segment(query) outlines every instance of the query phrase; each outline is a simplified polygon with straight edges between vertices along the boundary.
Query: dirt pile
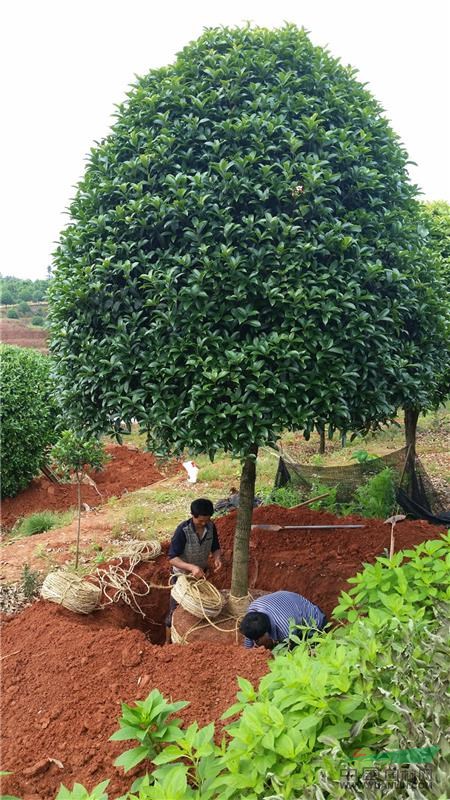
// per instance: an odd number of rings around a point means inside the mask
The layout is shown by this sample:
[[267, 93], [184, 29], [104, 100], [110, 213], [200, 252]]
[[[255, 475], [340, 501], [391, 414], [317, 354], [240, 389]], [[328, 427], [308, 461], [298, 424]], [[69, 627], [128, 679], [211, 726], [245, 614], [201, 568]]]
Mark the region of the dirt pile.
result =
[[76, 780], [90, 787], [110, 776], [109, 797], [116, 797], [127, 789], [139, 772], [138, 768], [127, 775], [113, 766], [113, 760], [133, 743], [108, 742], [108, 737], [116, 730], [121, 701], [131, 702], [145, 697], [155, 686], [168, 698], [189, 700], [191, 705], [179, 715], [188, 723], [196, 719], [201, 726], [215, 719], [235, 700], [237, 673], [255, 682], [267, 671], [267, 652], [250, 653], [235, 645], [225, 649], [213, 644], [195, 644], [189, 647], [171, 645], [163, 648], [150, 644], [141, 631], [117, 628], [88, 618], [81, 618], [53, 605], [40, 601], [3, 627], [4, 676], [3, 683], [3, 766], [16, 772], [4, 783], [3, 792], [16, 794], [26, 800], [52, 800], [61, 782], [71, 787]]
[[[98, 492], [92, 486], [82, 485], [82, 500], [92, 507], [100, 505], [112, 496], [118, 496], [151, 484], [175, 472], [180, 468], [177, 463], [173, 463], [162, 471], [152, 454], [138, 449], [125, 446], [111, 445], [106, 448], [110, 459], [103, 470], [98, 472], [93, 471], [88, 474], [95, 482]], [[61, 512], [77, 505], [77, 489], [75, 485], [67, 484], [54, 485], [45, 476], [34, 479], [26, 489], [13, 498], [5, 498], [2, 502], [2, 525], [6, 528], [11, 527], [18, 518], [45, 509]]]
[[[147, 598], [139, 599], [145, 618], [123, 603], [82, 618], [49, 603], [39, 602], [3, 625], [3, 768], [16, 772], [5, 781], [4, 791], [32, 800], [51, 800], [61, 782], [71, 786], [76, 779], [89, 787], [110, 776], [110, 797], [115, 797], [131, 784], [130, 775], [125, 778], [111, 763], [128, 744], [107, 742], [116, 727], [121, 701], [129, 702], [144, 697], [154, 686], [174, 700], [185, 699], [192, 703], [181, 716], [188, 722], [197, 719], [200, 725], [216, 719], [234, 701], [237, 674], [257, 682], [267, 669], [267, 652], [256, 648], [249, 652], [234, 644], [222, 645], [214, 642], [158, 647], [164, 636], [164, 617], [168, 604], [168, 589], [153, 588]], [[362, 522], [366, 528], [340, 531], [253, 532], [250, 547], [250, 587], [267, 590], [288, 589], [302, 593], [330, 614], [348, 577], [359, 571], [363, 562], [372, 561], [389, 545], [389, 526], [380, 521], [352, 519], [348, 522]], [[294, 524], [343, 524], [331, 514], [269, 506], [255, 509], [254, 522]], [[437, 538], [445, 529], [422, 522], [404, 522], [397, 526], [397, 549], [412, 547], [425, 539]], [[224, 554], [224, 569], [216, 583], [220, 589], [230, 587], [232, 547], [236, 516], [235, 512], [216, 521]], [[169, 570], [165, 552], [155, 562], [139, 564], [137, 574], [153, 585], [166, 586]], [[140, 588], [139, 577], [134, 577], [133, 586]]]

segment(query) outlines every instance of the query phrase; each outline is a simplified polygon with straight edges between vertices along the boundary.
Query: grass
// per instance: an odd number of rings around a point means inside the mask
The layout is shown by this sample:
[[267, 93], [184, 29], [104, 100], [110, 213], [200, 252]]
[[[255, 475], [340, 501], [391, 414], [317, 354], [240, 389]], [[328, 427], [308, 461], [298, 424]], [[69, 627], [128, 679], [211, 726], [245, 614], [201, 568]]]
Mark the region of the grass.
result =
[[27, 537], [67, 525], [72, 521], [75, 515], [75, 511], [58, 512], [46, 511], [34, 513], [23, 518], [13, 527], [12, 536], [15, 538]]

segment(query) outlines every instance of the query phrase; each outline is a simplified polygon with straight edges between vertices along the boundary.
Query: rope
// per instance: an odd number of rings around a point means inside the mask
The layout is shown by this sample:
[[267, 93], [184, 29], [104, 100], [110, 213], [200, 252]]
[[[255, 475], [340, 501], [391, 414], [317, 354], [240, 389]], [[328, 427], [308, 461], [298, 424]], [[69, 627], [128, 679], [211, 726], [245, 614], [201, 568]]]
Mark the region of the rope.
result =
[[[41, 590], [41, 596], [45, 599], [55, 602], [76, 613], [88, 614], [99, 608], [103, 608], [112, 603], [122, 600], [129, 605], [132, 609], [145, 616], [138, 602], [137, 597], [143, 597], [149, 593], [151, 586], [140, 575], [133, 574], [136, 566], [140, 561], [147, 561], [155, 558], [161, 553], [161, 545], [156, 539], [147, 542], [137, 541], [130, 542], [122, 554], [117, 557], [118, 563], [109, 565], [108, 568], [98, 568], [94, 574], [97, 580], [97, 584], [92, 583], [77, 575], [61, 570], [47, 575]], [[139, 591], [132, 588], [130, 580], [131, 575], [143, 584], [144, 591]], [[104, 603], [100, 603], [102, 594], [107, 598]], [[124, 558], [129, 561], [128, 567], [124, 567]], [[162, 586], [158, 588], [172, 588]]]
[[199, 618], [209, 618], [218, 616], [221, 612], [225, 601], [219, 590], [204, 578], [198, 580], [191, 575], [186, 575], [182, 574], [178, 578], [172, 589], [172, 597], [190, 613]]
[[195, 630], [199, 630], [203, 628], [206, 628], [211, 625], [222, 633], [235, 633], [236, 643], [238, 643], [238, 626], [240, 622], [240, 618], [236, 618], [232, 616], [228, 616], [223, 618], [222, 622], [226, 622], [232, 619], [236, 620], [233, 628], [222, 628], [214, 623], [210, 619], [206, 618], [206, 622], [199, 621], [193, 625], [186, 631], [184, 635], [179, 634], [174, 625], [173, 619], [172, 618], [171, 631], [171, 635], [172, 643], [181, 644], [188, 644], [188, 636]]
[[[177, 631], [172, 618], [171, 635], [173, 643], [187, 644], [191, 633], [195, 630], [199, 630], [210, 626], [223, 633], [233, 633], [238, 644], [238, 631], [240, 622], [253, 598], [250, 594], [240, 597], [236, 597], [230, 594], [227, 601], [223, 596], [214, 586], [205, 579], [196, 580], [193, 576], [184, 575], [179, 577], [172, 590], [172, 596], [186, 611], [206, 621], [194, 623], [183, 636]], [[234, 619], [234, 626], [230, 628], [224, 628], [214, 622], [211, 616], [217, 617], [223, 609], [225, 602], [232, 613], [219, 621], [221, 624]], [[220, 605], [219, 611], [211, 615], [205, 607], [205, 595], [210, 602], [213, 597], [216, 601], [216, 607]], [[181, 581], [182, 585], [177, 592], [176, 587]]]
[[45, 579], [41, 589], [41, 596], [45, 599], [57, 603], [74, 612], [79, 613], [88, 614], [98, 607], [101, 596], [101, 588], [86, 580], [77, 575], [62, 570], [54, 573], [49, 573]]
[[[118, 558], [118, 563], [109, 565], [107, 569], [98, 568], [95, 573], [103, 594], [106, 599], [99, 607], [104, 608], [110, 604], [122, 600], [143, 617], [147, 616], [142, 610], [137, 599], [149, 594], [151, 586], [140, 576], [133, 571], [139, 562], [156, 558], [161, 552], [161, 545], [157, 540], [146, 542], [131, 542]], [[131, 576], [140, 581], [145, 589], [141, 592], [132, 588], [130, 580]], [[123, 568], [124, 558], [128, 559], [129, 563], [127, 568]]]

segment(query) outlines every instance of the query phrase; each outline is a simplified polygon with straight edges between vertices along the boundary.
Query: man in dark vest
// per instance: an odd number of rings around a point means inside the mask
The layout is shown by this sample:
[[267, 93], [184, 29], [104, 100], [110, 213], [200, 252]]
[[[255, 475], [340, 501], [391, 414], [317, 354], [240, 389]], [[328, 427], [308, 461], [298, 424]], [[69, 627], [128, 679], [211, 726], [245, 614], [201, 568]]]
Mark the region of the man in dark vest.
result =
[[[213, 571], [217, 572], [222, 566], [221, 553], [216, 527], [211, 518], [214, 510], [212, 502], [207, 499], [200, 498], [191, 502], [191, 518], [181, 523], [176, 529], [171, 540], [168, 555], [172, 570], [171, 584], [175, 582], [180, 574], [191, 574], [196, 578], [205, 578], [208, 570], [208, 559], [211, 554], [213, 561]], [[178, 604], [171, 596], [169, 612], [166, 618], [166, 642], [171, 642], [171, 625], [173, 613]]]

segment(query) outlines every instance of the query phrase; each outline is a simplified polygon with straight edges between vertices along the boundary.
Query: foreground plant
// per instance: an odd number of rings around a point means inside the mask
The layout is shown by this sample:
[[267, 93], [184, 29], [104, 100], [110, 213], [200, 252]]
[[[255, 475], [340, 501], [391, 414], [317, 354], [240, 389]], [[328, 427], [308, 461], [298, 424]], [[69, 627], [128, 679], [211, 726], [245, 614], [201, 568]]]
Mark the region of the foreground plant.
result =
[[105, 780], [93, 788], [90, 793], [83, 785], [76, 783], [71, 791], [63, 785], [61, 786], [55, 800], [108, 800], [108, 796], [105, 791], [105, 790], [109, 783], [109, 780]]

